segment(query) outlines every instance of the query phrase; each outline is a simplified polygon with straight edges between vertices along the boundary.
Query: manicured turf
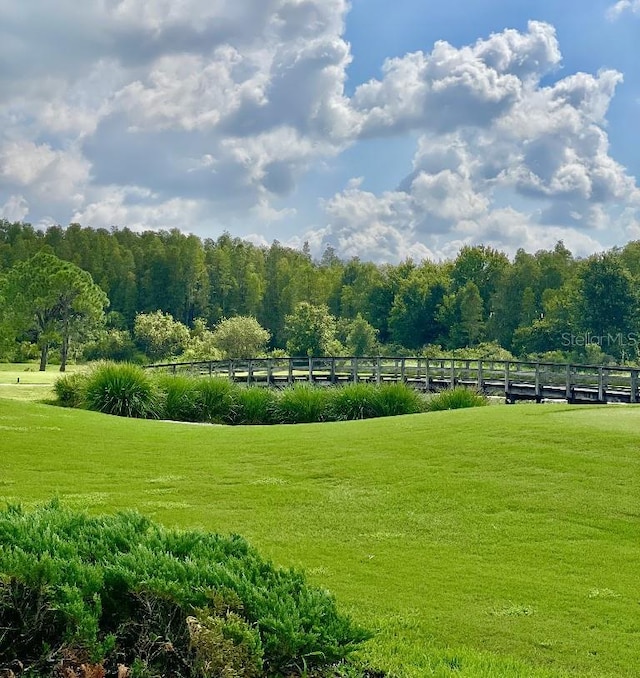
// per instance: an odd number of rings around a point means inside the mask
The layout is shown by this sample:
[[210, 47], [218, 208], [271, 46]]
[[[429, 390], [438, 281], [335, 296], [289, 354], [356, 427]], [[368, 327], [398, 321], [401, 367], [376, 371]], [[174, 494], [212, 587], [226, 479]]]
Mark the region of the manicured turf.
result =
[[0, 399], [0, 501], [35, 503], [57, 494], [69, 503], [104, 512], [132, 506], [170, 526], [200, 526], [214, 531], [241, 533], [276, 563], [302, 565], [316, 582], [332, 590], [344, 608], [378, 633], [364, 653], [373, 663], [399, 676], [539, 677], [546, 676], [638, 676], [640, 639], [639, 574], [640, 550], [640, 409], [621, 406], [579, 408], [563, 405], [492, 407], [357, 422], [271, 427], [214, 427], [119, 419], [93, 413]]
[[[0, 398], [8, 398], [26, 401], [48, 400], [53, 398], [53, 385], [56, 379], [60, 377], [59, 366], [50, 364], [44, 372], [40, 372], [36, 363], [0, 363]], [[76, 365], [69, 365], [66, 372], [71, 372], [84, 368]]]

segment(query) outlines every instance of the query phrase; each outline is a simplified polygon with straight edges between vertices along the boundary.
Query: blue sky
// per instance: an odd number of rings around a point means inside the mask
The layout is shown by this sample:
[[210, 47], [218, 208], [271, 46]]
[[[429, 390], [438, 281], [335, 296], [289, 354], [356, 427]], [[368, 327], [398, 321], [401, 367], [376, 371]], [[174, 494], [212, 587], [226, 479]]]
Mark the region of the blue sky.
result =
[[225, 230], [258, 243], [281, 242], [296, 247], [307, 241], [317, 256], [330, 243], [341, 256], [381, 261], [453, 257], [464, 244], [485, 243], [513, 254], [520, 246], [530, 251], [551, 247], [561, 239], [579, 256], [640, 237], [640, 147], [637, 143], [640, 114], [640, 0], [462, 0], [436, 3], [414, 0], [149, 0], [30, 1], [0, 0], [0, 126], [0, 217], [39, 224], [78, 222], [92, 227], [176, 228], [214, 239]]

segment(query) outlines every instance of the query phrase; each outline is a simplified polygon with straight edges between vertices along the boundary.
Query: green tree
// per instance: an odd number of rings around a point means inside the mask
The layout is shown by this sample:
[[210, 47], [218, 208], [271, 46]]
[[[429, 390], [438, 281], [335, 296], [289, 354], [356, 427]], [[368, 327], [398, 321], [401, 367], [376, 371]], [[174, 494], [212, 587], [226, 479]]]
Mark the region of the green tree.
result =
[[141, 313], [136, 316], [134, 323], [134, 338], [138, 346], [150, 359], [155, 361], [182, 353], [188, 346], [190, 338], [189, 329], [170, 315], [159, 310], [151, 313]]
[[[511, 349], [515, 331], [520, 327], [523, 319], [523, 303], [526, 288], [538, 289], [540, 272], [538, 259], [521, 249], [516, 254], [513, 264], [503, 270], [490, 304], [490, 315], [487, 324], [487, 335], [490, 340], [495, 340], [503, 347]], [[536, 301], [528, 294], [527, 311], [535, 315], [530, 305]]]
[[479, 245], [477, 246], [466, 246], [461, 249], [454, 262], [451, 272], [452, 285], [455, 291], [463, 288], [467, 283], [472, 282], [477, 286], [485, 309], [489, 308], [490, 299], [495, 293], [503, 273], [510, 265], [506, 255], [488, 246]]
[[470, 346], [476, 345], [481, 337], [483, 329], [483, 301], [477, 286], [474, 282], [469, 281], [461, 288], [456, 296], [459, 307], [460, 315], [460, 334], [465, 345]]
[[377, 330], [358, 313], [355, 319], [349, 322], [349, 325], [345, 343], [347, 351], [350, 355], [357, 356], [370, 356], [375, 355], [378, 351]]
[[0, 272], [0, 357], [5, 358], [8, 350], [14, 340], [14, 338], [9, 321], [8, 310], [5, 293], [6, 279]]
[[270, 338], [269, 330], [264, 329], [254, 317], [237, 316], [232, 318], [224, 319], [214, 328], [212, 340], [214, 345], [219, 349], [226, 358], [247, 358], [256, 357], [263, 353]]
[[223, 358], [222, 354], [215, 344], [213, 332], [208, 327], [205, 318], [196, 318], [190, 331], [190, 339], [186, 348], [180, 358], [182, 361], [195, 361], [218, 360]]
[[60, 345], [61, 357], [60, 371], [65, 371], [70, 341], [88, 338], [93, 330], [98, 329], [104, 322], [104, 309], [109, 303], [106, 294], [94, 283], [90, 274], [71, 263], [63, 261], [49, 252], [41, 251], [29, 259], [14, 266], [8, 273], [5, 288], [5, 297], [11, 301], [8, 311], [10, 323], [16, 335], [28, 332], [32, 333], [40, 350], [40, 370], [45, 371], [50, 347]]
[[332, 355], [336, 346], [336, 319], [329, 312], [328, 307], [324, 305], [318, 306], [305, 302], [300, 302], [295, 308], [293, 312], [285, 317], [284, 331], [286, 338], [286, 346], [290, 355], [297, 356], [305, 355], [310, 356]]
[[628, 354], [627, 344], [635, 348], [635, 342], [630, 342], [630, 338], [636, 328], [638, 317], [638, 297], [631, 274], [624, 266], [617, 253], [610, 252], [592, 256], [584, 262], [578, 276], [579, 286], [578, 315], [581, 320], [582, 330], [592, 336], [594, 341], [599, 342], [604, 351], [619, 358], [624, 350]]
[[438, 343], [447, 330], [441, 319], [440, 310], [445, 298], [449, 282], [444, 268], [428, 262], [411, 271], [407, 278], [400, 283], [400, 287], [395, 296], [389, 319], [389, 326], [393, 341], [409, 349], [417, 349], [427, 344]]

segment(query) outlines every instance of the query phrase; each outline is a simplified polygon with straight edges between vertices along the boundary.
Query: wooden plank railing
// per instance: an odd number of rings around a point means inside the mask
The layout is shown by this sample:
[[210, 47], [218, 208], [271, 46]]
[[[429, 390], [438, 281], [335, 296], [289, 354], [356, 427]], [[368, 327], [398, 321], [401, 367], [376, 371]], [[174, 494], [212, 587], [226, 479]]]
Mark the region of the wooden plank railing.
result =
[[185, 372], [206, 376], [224, 376], [238, 383], [279, 386], [301, 382], [330, 385], [364, 382], [380, 384], [403, 382], [423, 391], [432, 392], [460, 385], [475, 388], [488, 394], [503, 395], [508, 403], [523, 400], [565, 400], [572, 403], [639, 402], [638, 381], [640, 367], [587, 365], [507, 360], [410, 357], [328, 357], [259, 358], [169, 363], [150, 365], [146, 369], [174, 372]]

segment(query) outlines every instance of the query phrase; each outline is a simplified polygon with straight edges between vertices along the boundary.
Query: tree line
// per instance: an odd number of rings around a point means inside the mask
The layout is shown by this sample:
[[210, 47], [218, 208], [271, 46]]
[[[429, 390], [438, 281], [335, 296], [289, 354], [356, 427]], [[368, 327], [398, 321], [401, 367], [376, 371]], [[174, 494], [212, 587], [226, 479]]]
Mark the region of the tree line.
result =
[[[495, 352], [501, 350], [519, 357], [596, 362], [637, 360], [640, 325], [640, 240], [585, 258], [574, 257], [561, 241], [552, 249], [528, 253], [520, 249], [513, 259], [490, 246], [465, 246], [452, 261], [404, 261], [398, 264], [377, 264], [354, 258], [343, 260], [331, 246], [316, 260], [307, 251], [289, 248], [276, 241], [269, 246], [258, 246], [226, 233], [215, 239], [202, 239], [176, 230], [135, 232], [128, 228], [94, 229], [74, 224], [39, 230], [28, 224], [0, 221], [0, 302], [5, 310], [19, 302], [14, 271], [39, 253], [49, 254], [86, 272], [105, 299], [94, 290], [94, 304], [102, 303], [106, 323], [86, 344], [88, 357], [107, 357], [124, 346], [157, 357], [139, 326], [149, 319], [164, 317], [180, 325], [183, 339], [172, 347], [174, 353], [204, 354], [220, 345], [210, 337], [226, 319], [253, 318], [263, 332], [260, 350], [301, 354], [374, 352], [385, 354], [431, 353], [457, 351]], [[25, 326], [3, 346], [5, 360], [18, 346], [33, 345], [34, 328]], [[87, 327], [94, 321], [75, 312], [65, 322]], [[64, 352], [64, 341], [53, 342]]]

